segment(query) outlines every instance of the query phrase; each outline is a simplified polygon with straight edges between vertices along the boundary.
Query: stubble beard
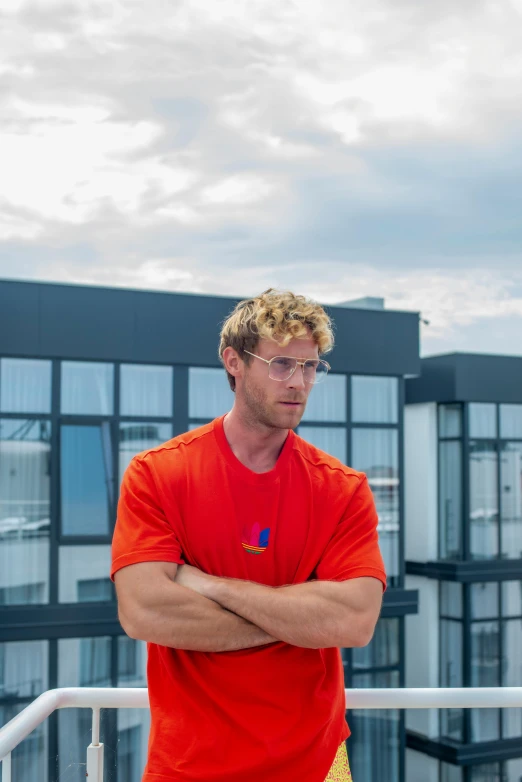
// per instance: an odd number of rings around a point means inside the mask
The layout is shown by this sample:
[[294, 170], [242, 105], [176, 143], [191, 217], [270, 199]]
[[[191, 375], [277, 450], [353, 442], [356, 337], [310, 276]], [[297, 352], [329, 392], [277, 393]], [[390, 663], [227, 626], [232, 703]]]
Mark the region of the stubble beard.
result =
[[295, 428], [299, 424], [301, 417], [290, 427], [288, 422], [284, 422], [283, 415], [279, 417], [275, 411], [271, 409], [265, 392], [254, 384], [251, 384], [246, 377], [243, 389], [245, 403], [248, 419], [248, 423], [254, 428], [261, 426], [277, 430]]

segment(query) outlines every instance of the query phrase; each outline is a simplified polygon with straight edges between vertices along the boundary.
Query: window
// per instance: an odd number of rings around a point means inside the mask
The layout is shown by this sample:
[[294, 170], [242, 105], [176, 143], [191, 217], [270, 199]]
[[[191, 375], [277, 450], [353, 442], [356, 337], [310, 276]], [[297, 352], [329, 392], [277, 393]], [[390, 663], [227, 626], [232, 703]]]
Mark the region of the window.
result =
[[504, 778], [501, 773], [501, 763], [491, 763], [489, 764], [483, 764], [471, 767], [471, 771], [470, 778], [471, 782], [504, 782]]
[[455, 582], [449, 582], [442, 581], [439, 586], [440, 590], [440, 614], [443, 616], [461, 619], [463, 614], [463, 603], [462, 584]]
[[462, 468], [461, 443], [457, 441], [440, 441], [439, 446], [439, 555], [442, 560], [460, 559], [463, 553], [462, 548]]
[[[471, 627], [471, 687], [495, 687], [500, 685], [500, 634], [498, 621], [490, 622], [472, 622]], [[500, 727], [499, 709], [471, 709], [471, 741], [476, 742], [500, 739], [499, 731]]]
[[522, 441], [501, 444], [500, 461], [501, 500], [501, 548], [503, 557], [522, 559]]
[[[445, 619], [440, 619], [440, 687], [463, 687], [463, 677], [462, 668], [463, 664], [462, 641], [462, 622]], [[441, 736], [459, 741], [463, 741], [463, 709], [440, 709], [440, 726]]]
[[352, 422], [357, 423], [386, 423], [393, 424], [398, 422], [398, 379], [394, 377], [353, 376], [351, 385], [352, 397]]
[[0, 362], [0, 411], [14, 413], [50, 413], [51, 403], [51, 362], [42, 360], [3, 358]]
[[113, 414], [113, 365], [106, 363], [84, 362], [61, 362], [61, 413], [66, 414], [109, 415]]
[[106, 602], [112, 600], [112, 586], [109, 578], [97, 578], [95, 579], [90, 579], [78, 580], [77, 585], [77, 603], [94, 602]]
[[369, 644], [365, 647], [354, 647], [352, 653], [353, 667], [358, 669], [365, 668], [375, 668], [393, 666], [399, 666], [399, 618], [380, 618], [377, 624], [374, 635]]
[[366, 473], [375, 501], [379, 519], [379, 542], [390, 584], [399, 577], [399, 483], [398, 454], [398, 431], [394, 429], [382, 429], [356, 428], [352, 431], [352, 467]]
[[59, 553], [59, 603], [89, 602], [94, 600], [106, 602], [114, 599], [112, 584], [109, 577], [111, 562], [110, 545], [94, 545], [60, 546]]
[[462, 412], [461, 405], [457, 404], [449, 405], [439, 405], [438, 412], [439, 438], [453, 438], [460, 437], [462, 433]]
[[345, 375], [341, 375], [329, 374], [324, 383], [312, 386], [308, 399], [302, 421], [331, 422], [346, 422], [347, 414], [346, 391], [347, 379]]
[[219, 369], [191, 367], [189, 371], [189, 418], [196, 419], [212, 420], [228, 412], [232, 407], [234, 398], [224, 369]]
[[463, 774], [462, 767], [454, 765], [448, 763], [440, 762], [439, 766], [440, 770], [440, 782], [462, 782], [463, 778]]
[[35, 419], [0, 419], [0, 602], [6, 605], [48, 602], [50, 509], [50, 421]]
[[140, 725], [118, 731], [117, 760], [117, 782], [140, 782], [142, 775], [142, 770], [140, 762], [141, 736], [141, 727]]
[[505, 439], [512, 439], [517, 438], [522, 439], [522, 405], [510, 404], [502, 404], [500, 407], [500, 436]]
[[61, 430], [61, 455], [60, 466], [61, 488], [61, 530], [63, 536], [95, 536], [108, 535], [113, 486], [111, 445], [109, 424], [105, 423], [101, 425], [62, 425]]
[[474, 583], [470, 585], [471, 599], [471, 619], [497, 619], [499, 615], [499, 584], [495, 582], [487, 583]]
[[298, 427], [298, 434], [304, 439], [329, 454], [339, 459], [343, 464], [347, 464], [347, 440], [346, 429], [343, 427], [315, 427], [306, 425]]
[[129, 416], [171, 417], [173, 413], [173, 368], [166, 366], [138, 365], [124, 365], [120, 369], [120, 415]]
[[118, 639], [118, 682], [120, 686], [123, 683], [128, 684], [128, 680], [135, 680], [145, 686], [144, 666], [142, 661], [144, 656], [144, 646], [142, 642], [121, 635]]
[[155, 447], [172, 438], [172, 425], [168, 423], [151, 422], [124, 422], [120, 423], [119, 432], [119, 476], [120, 482], [127, 467], [134, 455], [141, 452]]
[[522, 581], [506, 581], [501, 584], [502, 604], [502, 615], [509, 617], [517, 616], [522, 617]]
[[[398, 710], [388, 709], [386, 710], [353, 710], [348, 719], [352, 732], [349, 742], [350, 765], [354, 779], [383, 780], [387, 782], [399, 782], [399, 750], [400, 746], [399, 733], [400, 719]], [[353, 688], [395, 688], [399, 686], [399, 671], [358, 674], [353, 676]]]
[[12, 642], [0, 643], [0, 699], [18, 700], [27, 699], [34, 699], [48, 688], [48, 641], [16, 641]]
[[[58, 640], [58, 687], [98, 686], [103, 687], [111, 686], [111, 640], [108, 636], [99, 637], [63, 639]], [[85, 751], [91, 740], [92, 715], [88, 709], [61, 709], [58, 714], [58, 779], [72, 779], [72, 772], [76, 772], [74, 780], [85, 779]], [[100, 735], [102, 743], [107, 743], [107, 721], [110, 710], [102, 709]]]
[[[502, 659], [502, 685], [510, 687], [522, 687], [522, 619], [518, 618], [502, 622], [502, 646], [503, 650]], [[501, 711], [502, 721], [503, 738], [519, 738], [522, 734], [522, 708], [508, 708]]]
[[488, 403], [470, 403], [468, 407], [469, 413], [469, 437], [476, 438], [494, 438], [497, 436], [496, 413], [496, 405]]
[[499, 516], [498, 501], [497, 468], [497, 452], [495, 443], [486, 441], [471, 441], [469, 445], [470, 456], [469, 471], [470, 505], [470, 550], [472, 559], [492, 559], [498, 557], [498, 520]]

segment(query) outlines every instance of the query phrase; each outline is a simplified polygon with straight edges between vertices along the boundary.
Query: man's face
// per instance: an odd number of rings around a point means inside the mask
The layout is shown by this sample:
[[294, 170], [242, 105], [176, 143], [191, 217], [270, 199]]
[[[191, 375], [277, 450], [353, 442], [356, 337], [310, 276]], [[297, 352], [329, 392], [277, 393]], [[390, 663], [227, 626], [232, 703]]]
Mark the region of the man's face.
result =
[[[250, 365], [244, 365], [244, 373], [240, 383], [236, 385], [236, 391], [246, 406], [251, 423], [278, 429], [293, 429], [297, 427], [303, 415], [312, 384], [304, 381], [302, 367], [298, 365], [291, 377], [283, 381], [275, 380], [269, 377], [269, 365], [258, 358], [250, 357]], [[286, 356], [301, 359], [318, 359], [318, 348], [312, 337], [292, 340], [287, 346], [281, 347], [276, 341], [261, 339], [253, 351], [256, 355], [268, 360], [276, 356]]]

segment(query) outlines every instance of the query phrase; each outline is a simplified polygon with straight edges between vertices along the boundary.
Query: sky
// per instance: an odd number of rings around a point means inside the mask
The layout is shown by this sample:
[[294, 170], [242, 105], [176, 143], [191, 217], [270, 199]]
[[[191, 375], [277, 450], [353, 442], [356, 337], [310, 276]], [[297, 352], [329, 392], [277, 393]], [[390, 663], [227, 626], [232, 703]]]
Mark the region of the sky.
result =
[[2, 0], [0, 11], [0, 277], [251, 297], [269, 287], [288, 288], [330, 305], [364, 296], [383, 297], [387, 308], [420, 312], [422, 355], [459, 351], [522, 355], [522, 0], [420, 3], [416, 0], [222, 0], [67, 0]]

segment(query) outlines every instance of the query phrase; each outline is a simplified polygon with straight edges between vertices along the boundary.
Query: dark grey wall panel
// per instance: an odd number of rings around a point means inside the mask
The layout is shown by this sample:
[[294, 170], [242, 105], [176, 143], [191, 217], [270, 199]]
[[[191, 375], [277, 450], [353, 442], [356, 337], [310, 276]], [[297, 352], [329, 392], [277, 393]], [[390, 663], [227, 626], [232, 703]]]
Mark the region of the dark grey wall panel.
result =
[[31, 356], [40, 354], [39, 303], [39, 285], [14, 282], [0, 282], [0, 351], [5, 355]]
[[467, 354], [462, 354], [457, 357], [456, 392], [458, 398], [465, 401], [513, 403], [522, 403], [522, 357]]
[[421, 374], [419, 378], [407, 379], [406, 384], [406, 403], [429, 402], [479, 402], [522, 403], [522, 357], [479, 354], [452, 353], [443, 356], [429, 357], [421, 360]]
[[40, 314], [40, 342], [42, 353], [55, 357], [66, 357], [90, 359], [132, 359], [135, 342], [135, 310], [132, 292], [117, 290], [98, 289], [79, 286], [65, 286], [41, 285], [40, 290], [41, 305]]
[[403, 375], [415, 375], [420, 373], [419, 342], [419, 318], [417, 313], [335, 307], [327, 307], [328, 311], [335, 324], [336, 346], [328, 359], [334, 370], [360, 374]]
[[420, 376], [416, 378], [407, 378], [405, 385], [406, 389], [405, 398], [406, 403], [419, 403], [433, 401], [450, 402], [455, 400], [456, 381], [455, 376], [455, 354], [449, 354], [444, 356], [432, 357], [421, 360], [421, 369]]
[[[114, 360], [219, 366], [217, 354], [220, 325], [238, 301], [231, 298], [40, 283], [0, 281], [0, 302], [6, 302], [1, 311], [0, 353], [4, 355], [26, 355], [94, 360]], [[329, 359], [334, 371], [364, 374], [397, 375], [416, 374], [420, 371], [418, 315], [413, 313], [328, 307], [336, 328], [336, 346]]]

